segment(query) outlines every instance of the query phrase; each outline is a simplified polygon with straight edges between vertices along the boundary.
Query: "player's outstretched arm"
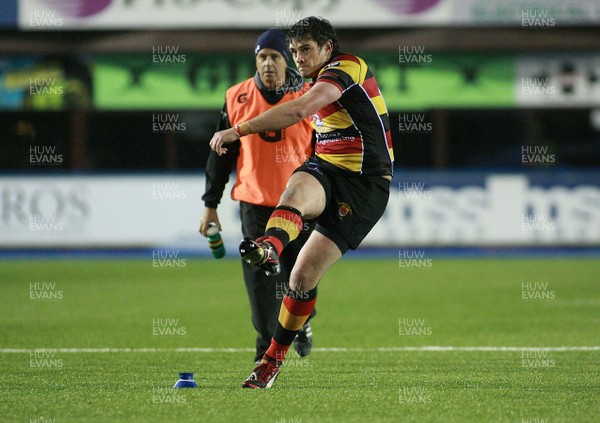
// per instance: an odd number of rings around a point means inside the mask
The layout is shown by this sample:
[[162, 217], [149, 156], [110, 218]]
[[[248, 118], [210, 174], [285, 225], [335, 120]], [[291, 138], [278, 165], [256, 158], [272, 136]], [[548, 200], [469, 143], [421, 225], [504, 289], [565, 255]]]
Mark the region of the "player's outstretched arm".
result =
[[220, 155], [225, 153], [227, 150], [224, 145], [236, 140], [241, 136], [259, 132], [280, 130], [296, 123], [315, 113], [320, 109], [336, 101], [341, 97], [341, 93], [339, 89], [333, 85], [328, 83], [316, 83], [312, 88], [299, 98], [282, 104], [275, 107], [250, 120], [236, 126], [238, 127], [215, 133], [210, 142], [211, 148]]

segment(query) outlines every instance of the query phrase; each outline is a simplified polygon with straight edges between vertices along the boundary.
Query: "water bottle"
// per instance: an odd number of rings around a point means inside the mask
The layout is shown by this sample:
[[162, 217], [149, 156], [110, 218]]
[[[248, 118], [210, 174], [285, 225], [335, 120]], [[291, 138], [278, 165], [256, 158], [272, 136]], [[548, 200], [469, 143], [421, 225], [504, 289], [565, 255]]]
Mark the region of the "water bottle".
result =
[[212, 254], [214, 258], [219, 259], [225, 256], [226, 252], [224, 245], [223, 240], [217, 226], [215, 222], [210, 222], [208, 226], [207, 235], [209, 246], [211, 248]]

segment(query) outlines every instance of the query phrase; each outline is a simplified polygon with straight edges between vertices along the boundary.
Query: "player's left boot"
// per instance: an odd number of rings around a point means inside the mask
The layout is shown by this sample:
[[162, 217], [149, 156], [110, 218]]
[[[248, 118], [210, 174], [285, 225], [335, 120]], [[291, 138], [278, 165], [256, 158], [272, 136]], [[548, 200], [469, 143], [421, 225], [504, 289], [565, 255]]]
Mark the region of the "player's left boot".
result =
[[294, 348], [297, 353], [300, 357], [304, 357], [310, 354], [312, 347], [313, 340], [312, 337], [312, 329], [310, 323], [306, 323], [298, 333], [294, 339]]
[[251, 238], [244, 238], [240, 244], [239, 249], [242, 258], [245, 262], [261, 267], [267, 276], [279, 274], [281, 270], [279, 259], [274, 247], [268, 242], [264, 242], [262, 237], [256, 240], [252, 240]]
[[280, 370], [280, 366], [277, 366], [276, 363], [269, 362], [267, 363], [262, 363], [257, 366], [250, 375], [243, 383], [242, 388], [262, 389], [271, 388], [276, 379], [278, 375]]

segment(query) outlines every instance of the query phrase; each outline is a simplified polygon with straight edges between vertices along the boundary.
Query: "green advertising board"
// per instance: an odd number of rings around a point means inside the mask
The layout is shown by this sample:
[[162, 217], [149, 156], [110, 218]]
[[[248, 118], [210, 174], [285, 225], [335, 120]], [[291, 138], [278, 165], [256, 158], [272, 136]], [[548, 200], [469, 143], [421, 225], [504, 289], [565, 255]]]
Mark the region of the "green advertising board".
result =
[[[222, 107], [225, 93], [228, 87], [253, 75], [255, 71], [253, 55], [221, 54], [189, 55], [162, 54], [157, 62], [156, 55], [103, 55], [94, 57], [94, 105], [100, 109], [179, 109], [183, 108], [216, 109]], [[489, 54], [412, 53], [408, 55], [401, 52], [392, 54], [380, 53], [359, 54], [373, 69], [390, 110], [411, 110], [454, 107], [509, 107], [515, 105], [514, 88], [515, 57], [511, 55]]]
[[255, 71], [253, 55], [186, 55], [179, 58], [179, 62], [168, 62], [156, 63], [151, 55], [98, 56], [95, 61], [94, 82], [94, 102], [97, 108], [104, 109], [194, 108], [213, 109], [222, 107], [226, 90], [232, 85], [253, 75]]
[[486, 54], [433, 54], [422, 54], [422, 61], [398, 60], [407, 56], [399, 54], [397, 57], [366, 54], [362, 55], [374, 72], [389, 109], [393, 110], [441, 108], [484, 107], [509, 107], [514, 105], [514, 75], [515, 57]]

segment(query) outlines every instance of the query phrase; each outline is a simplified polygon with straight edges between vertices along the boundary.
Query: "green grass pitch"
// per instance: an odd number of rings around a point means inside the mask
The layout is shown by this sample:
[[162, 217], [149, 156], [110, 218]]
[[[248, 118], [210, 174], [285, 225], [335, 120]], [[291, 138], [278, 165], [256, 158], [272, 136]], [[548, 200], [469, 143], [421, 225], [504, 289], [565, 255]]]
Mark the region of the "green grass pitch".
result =
[[[235, 260], [188, 259], [178, 267], [156, 268], [151, 258], [134, 260], [60, 260], [2, 261], [0, 265], [0, 422], [64, 422], [173, 421], [306, 423], [311, 422], [598, 422], [600, 411], [600, 265], [594, 259], [432, 259], [430, 267], [402, 268], [396, 260], [341, 260], [321, 281], [317, 306], [319, 314], [314, 321], [315, 351], [305, 359], [290, 356], [272, 390], [242, 390], [239, 385], [252, 369], [254, 335], [239, 263]], [[172, 390], [178, 371], [194, 371], [200, 389]], [[530, 347], [534, 350], [464, 349], [442, 351], [405, 348], [430, 346], [479, 347]], [[556, 349], [575, 346], [596, 347], [588, 350]], [[180, 348], [207, 348], [202, 351], [176, 351]], [[98, 348], [115, 348], [117, 352], [98, 352]]]

